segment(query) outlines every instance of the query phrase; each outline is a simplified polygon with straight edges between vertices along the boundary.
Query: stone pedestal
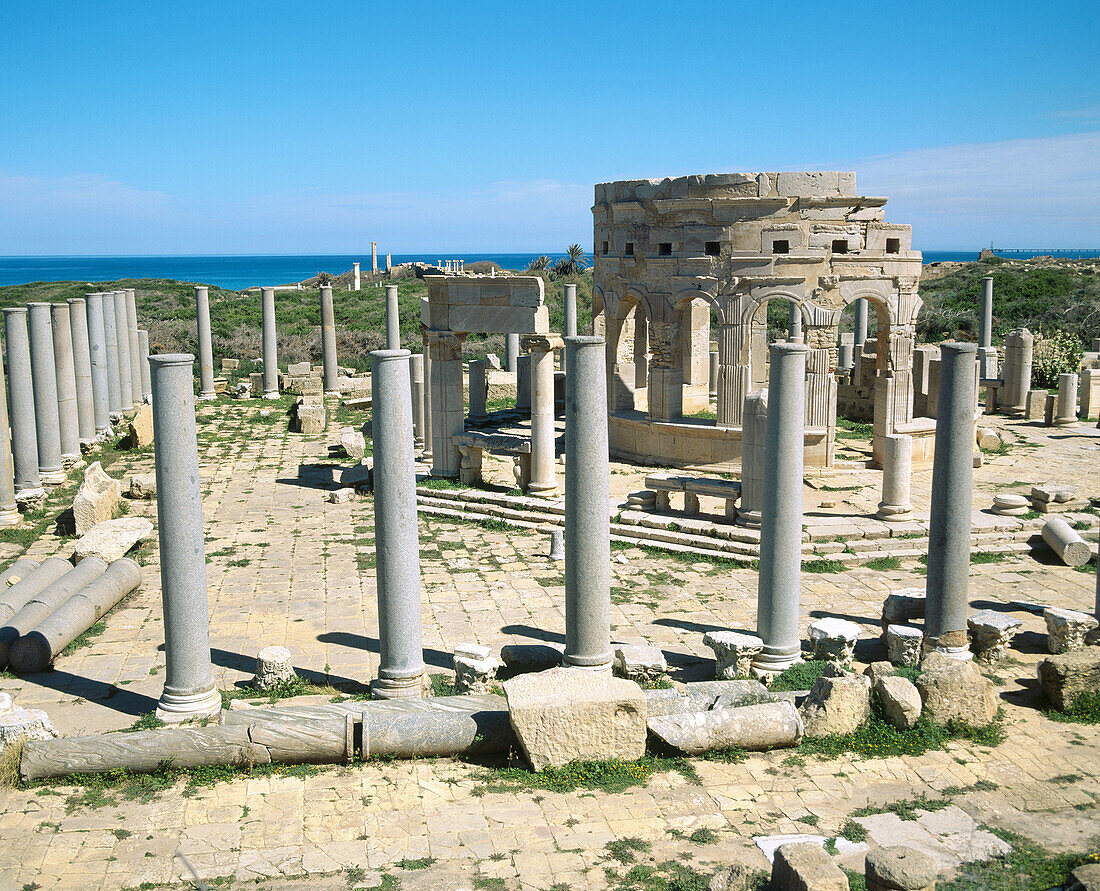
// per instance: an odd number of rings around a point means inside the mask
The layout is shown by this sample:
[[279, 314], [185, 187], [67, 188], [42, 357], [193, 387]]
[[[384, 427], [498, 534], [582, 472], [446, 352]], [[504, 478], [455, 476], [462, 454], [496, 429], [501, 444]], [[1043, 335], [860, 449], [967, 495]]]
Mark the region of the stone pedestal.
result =
[[62, 461], [56, 373], [54, 355], [50, 304], [36, 302], [27, 305], [35, 422], [40, 480], [47, 486], [61, 485], [66, 479]]
[[1058, 391], [1055, 406], [1053, 424], [1057, 426], [1077, 426], [1077, 415], [1078, 375], [1074, 373], [1059, 374], [1058, 385]]
[[[554, 351], [561, 348], [562, 342], [558, 335], [529, 335], [522, 339], [523, 348], [529, 352], [531, 372], [530, 402], [531, 408], [531, 480], [528, 490], [528, 494], [553, 498], [557, 490], [555, 466], [556, 462], [554, 394]], [[606, 383], [601, 383], [600, 391], [605, 392]], [[606, 401], [603, 409], [606, 415]]]
[[86, 305], [91, 374], [93, 412], [96, 435], [98, 439], [102, 440], [109, 436], [111, 431], [111, 418], [109, 372], [107, 360], [108, 355], [105, 328], [104, 295], [99, 293], [86, 294]]
[[808, 628], [814, 659], [835, 663], [847, 670], [851, 670], [854, 656], [854, 651], [859, 635], [859, 626], [854, 622], [837, 618], [824, 618], [811, 623]]
[[77, 399], [75, 367], [69, 304], [50, 303], [53, 350], [54, 355], [62, 464], [68, 468], [80, 460], [81, 444]]
[[123, 411], [117, 322], [116, 317], [114, 292], [104, 292], [102, 296], [102, 312], [104, 327], [104, 336], [108, 391], [109, 414], [112, 420], [121, 419]]
[[275, 315], [274, 287], [265, 287], [261, 289], [262, 329], [263, 398], [270, 400], [279, 398], [277, 348], [277, 333]]
[[912, 515], [912, 507], [910, 498], [911, 484], [912, 439], [909, 435], [889, 434], [885, 436], [883, 468], [883, 495], [878, 507], [877, 518], [891, 522], [908, 520]]
[[30, 502], [44, 497], [39, 471], [37, 444], [37, 433], [33, 397], [33, 390], [26, 308], [8, 307], [3, 309], [5, 324], [5, 338], [10, 402], [9, 413], [13, 462], [14, 488], [18, 500]]
[[920, 628], [909, 625], [892, 624], [887, 626], [885, 633], [885, 640], [887, 648], [888, 660], [895, 665], [904, 665], [915, 666], [921, 663], [924, 635]]
[[211, 400], [216, 398], [214, 387], [214, 373], [209, 308], [208, 288], [203, 286], [195, 286], [200, 389], [197, 397], [201, 400]]
[[568, 531], [565, 543], [565, 597], [566, 647], [563, 661], [566, 666], [610, 672], [613, 657], [610, 638], [610, 529], [608, 502], [610, 487], [603, 337], [575, 336], [566, 340], [568, 374], [566, 380], [566, 446], [565, 527]]
[[187, 354], [166, 354], [151, 357], [158, 527], [166, 659], [165, 685], [156, 715], [169, 723], [216, 715], [220, 709], [220, 696], [214, 685], [210, 655], [206, 566], [193, 388], [194, 356]]
[[86, 452], [95, 444], [96, 436], [90, 350], [86, 302], [85, 298], [68, 298], [70, 336], [72, 346], [74, 381], [77, 413], [79, 446]]
[[142, 403], [143, 397], [141, 365], [142, 361], [138, 335], [136, 301], [136, 289], [124, 289], [126, 317], [126, 322], [125, 326], [129, 348], [132, 403], [136, 406]]
[[339, 396], [337, 381], [338, 374], [334, 312], [332, 290], [332, 286], [321, 286], [320, 292], [321, 326], [323, 377], [323, 395]]
[[398, 286], [389, 284], [385, 287], [386, 303], [386, 350], [401, 349], [399, 304], [398, 299]]
[[[423, 695], [425, 678], [422, 641], [419, 547], [409, 373], [409, 351], [397, 349], [371, 352], [372, 378], [374, 389], [372, 425], [374, 460], [374, 512], [380, 661], [377, 677], [370, 686], [376, 699], [418, 698]], [[434, 369], [450, 360], [435, 363]]]
[[736, 524], [759, 529], [761, 523], [761, 512], [764, 496], [764, 467], [768, 410], [768, 393], [763, 389], [747, 395], [742, 420], [741, 498], [736, 513]]
[[764, 648], [753, 664], [756, 670], [763, 673], [778, 673], [798, 660], [800, 650], [799, 627], [804, 429], [806, 361], [808, 350], [804, 344], [778, 343], [770, 347], [771, 365], [769, 379], [761, 531], [757, 632], [764, 642]]
[[716, 661], [715, 672], [715, 680], [727, 680], [750, 677], [754, 660], [759, 656], [763, 648], [763, 640], [754, 634], [732, 631], [711, 631], [704, 634], [703, 643], [714, 652]]
[[1016, 632], [1022, 627], [1022, 621], [1007, 614], [986, 609], [976, 613], [967, 620], [971, 639], [971, 650], [978, 661], [988, 664], [996, 664], [1005, 657], [1007, 648]]

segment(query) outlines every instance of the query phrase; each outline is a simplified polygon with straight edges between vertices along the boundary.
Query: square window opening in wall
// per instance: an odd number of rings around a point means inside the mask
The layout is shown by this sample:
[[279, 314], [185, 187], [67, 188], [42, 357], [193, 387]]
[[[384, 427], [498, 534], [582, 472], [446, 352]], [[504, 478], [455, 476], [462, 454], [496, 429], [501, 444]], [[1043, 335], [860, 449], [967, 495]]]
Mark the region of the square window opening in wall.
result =
[[658, 252], [659, 256], [671, 256], [672, 252], [672, 244], [667, 242], [659, 243]]
[[609, 242], [603, 240], [602, 245], [602, 254], [606, 256], [609, 252]]
[[886, 252], [894, 254], [900, 253], [900, 238], [886, 238]]
[[634, 256], [634, 242], [626, 242], [624, 252], [626, 256]]
[[772, 243], [772, 254], [786, 254], [790, 252], [790, 247], [789, 240], [784, 239], [782, 240], [774, 240]]
[[705, 254], [709, 256], [720, 256], [720, 243], [716, 241], [707, 241], [705, 244]]
[[845, 239], [837, 239], [832, 241], [832, 253], [839, 253], [843, 254], [848, 252], [848, 241]]

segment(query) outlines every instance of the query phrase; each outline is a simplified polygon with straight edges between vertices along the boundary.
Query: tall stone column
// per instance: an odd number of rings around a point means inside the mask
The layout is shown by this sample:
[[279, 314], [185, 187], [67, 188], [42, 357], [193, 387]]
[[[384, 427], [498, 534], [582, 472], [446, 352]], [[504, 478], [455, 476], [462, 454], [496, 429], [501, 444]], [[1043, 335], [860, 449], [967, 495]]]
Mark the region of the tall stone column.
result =
[[132, 412], [135, 408], [133, 400], [131, 361], [127, 328], [127, 318], [126, 295], [124, 291], [120, 290], [112, 292], [115, 310], [115, 321], [120, 387], [120, 399], [123, 412]]
[[829, 349], [810, 349], [807, 355], [805, 422], [806, 427], [822, 428], [826, 430], [824, 466], [833, 466], [835, 449], [837, 395], [837, 379], [830, 369], [831, 354]]
[[507, 333], [506, 338], [505, 370], [514, 375], [517, 371], [517, 361], [520, 350], [520, 337], [518, 333]]
[[1017, 416], [1025, 412], [1027, 395], [1030, 387], [1033, 357], [1034, 337], [1027, 328], [1016, 328], [1009, 332], [1006, 338], [1004, 369], [1002, 373], [1003, 387], [1002, 407], [1007, 414]]
[[517, 359], [517, 388], [516, 409], [522, 411], [530, 412], [531, 384], [531, 354], [521, 354]]
[[141, 355], [138, 335], [136, 301], [136, 288], [125, 289], [126, 325], [130, 355], [131, 381], [131, 390], [132, 402], [135, 407], [141, 404], [143, 400], [141, 368]]
[[709, 353], [708, 395], [712, 399], [717, 398], [718, 386], [719, 360], [719, 354], [716, 350]]
[[354, 288], [355, 291], [361, 291], [361, 279], [360, 262], [356, 260], [353, 264]]
[[93, 446], [96, 439], [89, 334], [88, 330], [86, 300], [82, 298], [68, 298], [70, 333], [73, 351], [74, 375], [77, 409], [79, 443], [82, 450], [87, 451]]
[[398, 302], [398, 286], [388, 284], [385, 288], [386, 304], [386, 340], [387, 350], [401, 349], [399, 303]]
[[761, 526], [761, 515], [764, 497], [764, 468], [766, 448], [766, 430], [768, 411], [768, 391], [759, 389], [747, 395], [741, 419], [742, 428], [741, 493], [735, 519], [736, 524], [757, 529]]
[[150, 357], [157, 494], [158, 542], [160, 561], [166, 662], [165, 685], [155, 714], [163, 720], [171, 723], [219, 714], [221, 698], [214, 684], [211, 662], [205, 550], [193, 388], [194, 357], [189, 354], [164, 354]]
[[327, 285], [320, 288], [323, 377], [323, 391], [325, 395], [338, 396], [336, 339], [332, 287]]
[[716, 425], [722, 427], [733, 427], [742, 425], [742, 412], [751, 387], [752, 376], [750, 366], [739, 362], [741, 348], [742, 326], [737, 323], [720, 325], [718, 331], [718, 368], [716, 414]]
[[423, 443], [422, 460], [427, 463], [432, 463], [433, 442], [431, 408], [432, 404], [431, 385], [431, 361], [429, 343], [422, 326], [423, 354], [423, 406], [422, 433]]
[[277, 335], [275, 313], [274, 287], [269, 287], [261, 287], [262, 333], [263, 399], [271, 400], [279, 398], [277, 347]]
[[566, 379], [565, 434], [567, 459], [565, 473], [565, 604], [566, 642], [563, 661], [566, 666], [610, 672], [612, 660], [610, 633], [610, 557], [608, 427], [606, 407], [606, 381], [603, 338], [595, 336], [570, 336], [564, 340], [569, 371]]
[[54, 358], [62, 465], [69, 468], [80, 460], [81, 451], [74, 356], [70, 320], [69, 304], [51, 303], [50, 308], [52, 335], [52, 346]]
[[414, 439], [414, 447], [423, 449], [424, 441], [424, 423], [425, 411], [424, 388], [424, 356], [420, 354], [411, 354], [409, 358], [410, 372], [410, 390]]
[[643, 313], [640, 304], [634, 311], [634, 356], [635, 378], [634, 391], [648, 388], [649, 350], [649, 328], [648, 317]]
[[792, 342], [803, 342], [802, 319], [801, 309], [798, 304], [791, 302], [789, 306], [788, 339]]
[[374, 386], [372, 425], [374, 460], [374, 510], [377, 596], [380, 656], [378, 676], [370, 686], [375, 699], [418, 698], [423, 695], [425, 676], [422, 639], [420, 564], [409, 369], [409, 350], [379, 350], [371, 353], [372, 379]]
[[151, 402], [151, 378], [149, 366], [149, 350], [148, 331], [139, 328], [138, 335], [140, 371], [142, 398], [144, 402]]
[[1077, 415], [1077, 409], [1079, 376], [1074, 373], [1059, 374], [1058, 383], [1058, 390], [1055, 405], [1055, 414], [1053, 422], [1057, 426], [1076, 426], [1078, 422]]
[[487, 362], [483, 360], [473, 360], [468, 363], [469, 415], [469, 421], [476, 423], [484, 422], [487, 418], [486, 402], [487, 398]]
[[111, 392], [108, 364], [108, 353], [105, 327], [105, 312], [104, 293], [93, 293], [85, 295], [90, 359], [94, 424], [97, 437], [103, 441], [111, 435]]
[[[464, 431], [464, 394], [461, 351], [465, 333], [430, 330], [424, 333], [428, 339], [431, 358], [431, 396], [432, 476], [454, 478], [459, 477], [460, 455], [453, 438]], [[385, 397], [380, 390], [383, 383], [372, 379], [374, 403]]]
[[21, 520], [15, 493], [13, 457], [9, 423], [8, 402], [2, 362], [0, 362], [0, 526], [17, 525]]
[[673, 356], [673, 342], [678, 335], [676, 323], [652, 321], [649, 326], [651, 360], [647, 392], [648, 398], [648, 416], [654, 420], [675, 420], [682, 417], [683, 372], [681, 368], [672, 368]]
[[764, 648], [754, 661], [754, 669], [765, 673], [778, 673], [798, 660], [800, 651], [799, 621], [802, 523], [803, 517], [803, 452], [807, 347], [798, 343], [777, 343], [770, 346], [771, 365], [769, 377], [760, 555], [758, 599], [758, 634], [764, 642]]
[[62, 484], [66, 477], [62, 462], [56, 374], [53, 346], [50, 303], [34, 302], [27, 305], [30, 342], [30, 355], [40, 480], [49, 487]]
[[979, 343], [978, 358], [980, 369], [980, 377], [986, 379], [994, 379], [998, 377], [997, 358], [997, 352], [992, 346], [993, 283], [993, 276], [986, 276], [982, 280], [979, 328]]
[[212, 351], [208, 288], [204, 286], [196, 286], [195, 290], [200, 382], [200, 387], [198, 396], [199, 400], [212, 400], [216, 398], [214, 387], [214, 375]]
[[37, 434], [33, 395], [33, 386], [27, 318], [29, 312], [23, 307], [4, 307], [6, 354], [8, 375], [9, 411], [16, 501], [31, 502], [44, 496], [39, 470]]
[[[554, 351], [562, 346], [562, 339], [554, 334], [525, 336], [521, 342], [530, 355], [531, 451], [531, 479], [527, 494], [545, 497], [553, 497], [557, 490], [555, 467], [556, 460], [555, 437], [554, 388]], [[605, 385], [600, 389], [605, 392]]]
[[888, 522], [895, 522], [907, 520], [912, 516], [911, 491], [912, 436], [900, 434], [888, 434], [885, 438], [883, 466], [883, 478], [882, 499], [878, 505], [877, 517]]
[[[563, 289], [563, 337], [577, 336], [577, 307], [576, 284], [564, 284]], [[567, 371], [567, 353], [563, 350], [560, 357], [560, 370]]]
[[975, 380], [976, 344], [944, 343], [940, 345], [941, 371], [933, 469], [926, 593], [924, 650], [937, 650], [957, 659], [969, 659], [967, 618], [972, 524]]
[[102, 304], [106, 349], [109, 405], [111, 418], [117, 420], [122, 418], [123, 408], [117, 323], [114, 296], [114, 292], [104, 292]]
[[853, 341], [855, 360], [858, 367], [859, 359], [862, 353], [862, 345], [867, 340], [868, 324], [868, 301], [864, 298], [857, 298], [854, 303]]

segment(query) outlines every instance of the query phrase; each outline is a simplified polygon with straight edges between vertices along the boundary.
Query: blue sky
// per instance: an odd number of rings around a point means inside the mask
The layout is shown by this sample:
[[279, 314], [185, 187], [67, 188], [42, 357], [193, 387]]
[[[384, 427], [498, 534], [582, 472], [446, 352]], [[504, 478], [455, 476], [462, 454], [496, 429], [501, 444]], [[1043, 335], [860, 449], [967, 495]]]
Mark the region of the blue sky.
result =
[[605, 180], [714, 172], [797, 169], [855, 169], [861, 193], [890, 196], [888, 219], [913, 224], [916, 248], [1100, 247], [1100, 81], [1097, 45], [1100, 3], [783, 3], [484, 3], [194, 2], [186, 4], [8, 2], [0, 7], [0, 254], [297, 253], [361, 251], [372, 240], [393, 253], [558, 250], [572, 240], [590, 246], [592, 185]]

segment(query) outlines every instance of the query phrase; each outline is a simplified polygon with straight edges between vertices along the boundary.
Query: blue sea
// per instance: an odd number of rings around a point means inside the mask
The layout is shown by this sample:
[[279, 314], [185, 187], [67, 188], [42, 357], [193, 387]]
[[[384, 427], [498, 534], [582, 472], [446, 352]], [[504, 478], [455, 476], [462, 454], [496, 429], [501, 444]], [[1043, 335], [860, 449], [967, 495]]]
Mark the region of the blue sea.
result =
[[[207, 284], [231, 290], [242, 290], [252, 286], [288, 284], [306, 279], [322, 271], [337, 274], [350, 270], [354, 261], [359, 261], [364, 272], [370, 269], [370, 251], [364, 254], [330, 255], [120, 256], [46, 256], [0, 257], [0, 286], [40, 281], [81, 281], [91, 283], [130, 279], [166, 279]], [[436, 262], [447, 259], [462, 259], [468, 264], [477, 261], [493, 261], [507, 269], [523, 269], [539, 255], [534, 253], [460, 254], [427, 253], [423, 254], [394, 254], [391, 259], [395, 264], [415, 261]], [[924, 251], [924, 263], [946, 261], [972, 261], [977, 259], [978, 251]], [[1036, 257], [1037, 253], [1013, 252], [1004, 255], [1014, 258]], [[1060, 256], [1079, 256], [1078, 252], [1058, 252]], [[561, 257], [561, 253], [545, 252], [553, 260]], [[1093, 250], [1080, 256], [1098, 256]]]

